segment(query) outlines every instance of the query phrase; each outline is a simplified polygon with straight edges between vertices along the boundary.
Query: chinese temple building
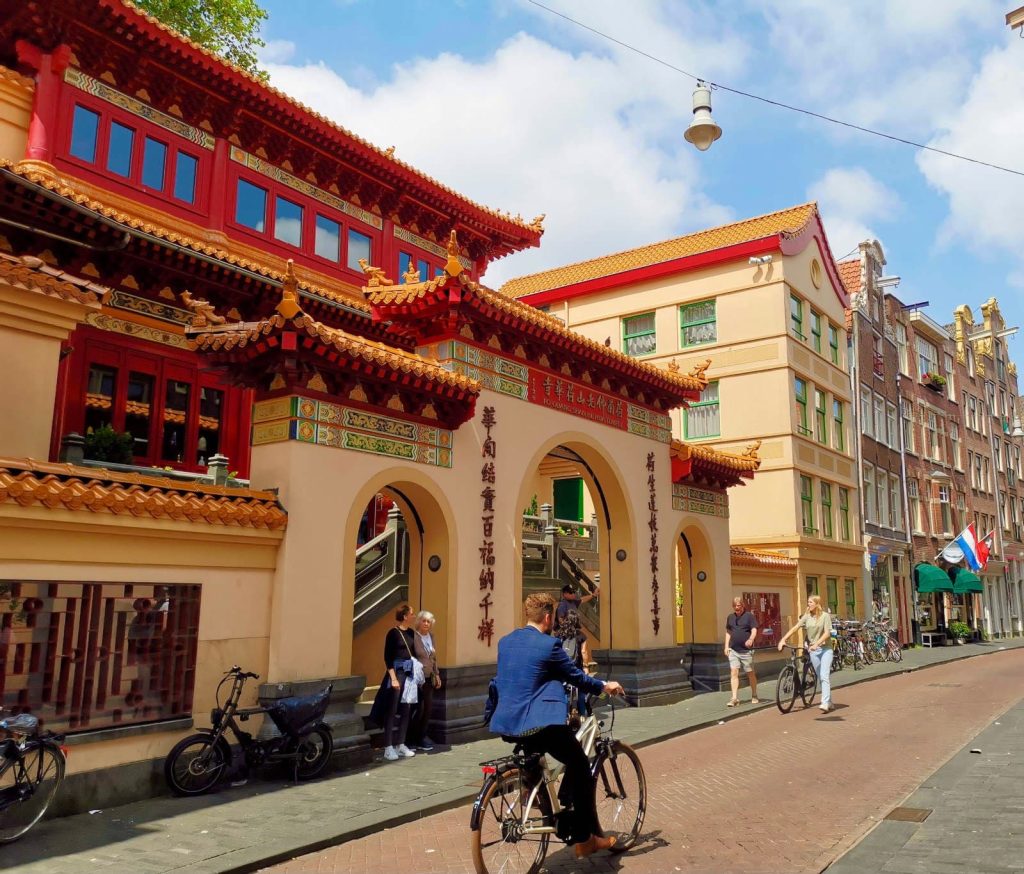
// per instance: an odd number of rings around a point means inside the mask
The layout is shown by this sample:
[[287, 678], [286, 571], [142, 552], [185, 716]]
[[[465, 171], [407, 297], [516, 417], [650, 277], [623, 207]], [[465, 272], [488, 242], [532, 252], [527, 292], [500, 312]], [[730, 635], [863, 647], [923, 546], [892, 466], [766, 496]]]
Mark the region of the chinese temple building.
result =
[[[217, 679], [233, 663], [264, 677], [244, 705], [335, 685], [329, 716], [339, 760], [367, 761], [372, 740], [357, 703], [383, 672], [382, 641], [400, 601], [436, 614], [435, 640], [445, 683], [433, 702], [431, 735], [449, 743], [482, 736], [482, 704], [500, 636], [521, 624], [521, 600], [530, 590], [556, 591], [566, 580], [598, 594], [583, 617], [603, 674], [620, 680], [636, 704], [669, 702], [720, 683], [718, 668], [695, 669], [716, 643], [732, 594], [727, 490], [750, 480], [760, 465], [756, 443], [736, 453], [673, 440], [671, 414], [702, 396], [710, 363], [657, 367], [575, 333], [558, 319], [479, 284], [490, 262], [540, 243], [543, 225], [478, 205], [181, 37], [123, 0], [0, 2], [0, 396], [7, 414], [0, 425], [0, 706], [33, 713], [76, 745], [65, 809], [103, 806], [160, 789], [153, 765], [211, 708]], [[690, 672], [680, 667], [679, 621], [689, 627]], [[763, 555], [749, 572], [780, 573]]]

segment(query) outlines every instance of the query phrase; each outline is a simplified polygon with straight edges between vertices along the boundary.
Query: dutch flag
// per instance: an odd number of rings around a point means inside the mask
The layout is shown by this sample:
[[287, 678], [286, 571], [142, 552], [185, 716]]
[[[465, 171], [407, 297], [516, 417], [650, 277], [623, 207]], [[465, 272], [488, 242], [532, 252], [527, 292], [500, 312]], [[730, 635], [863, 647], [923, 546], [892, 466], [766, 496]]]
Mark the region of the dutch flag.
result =
[[970, 523], [942, 552], [942, 556], [953, 565], [962, 560], [966, 561], [968, 567], [973, 571], [983, 570], [987, 564], [991, 546], [992, 533], [979, 541], [974, 524]]

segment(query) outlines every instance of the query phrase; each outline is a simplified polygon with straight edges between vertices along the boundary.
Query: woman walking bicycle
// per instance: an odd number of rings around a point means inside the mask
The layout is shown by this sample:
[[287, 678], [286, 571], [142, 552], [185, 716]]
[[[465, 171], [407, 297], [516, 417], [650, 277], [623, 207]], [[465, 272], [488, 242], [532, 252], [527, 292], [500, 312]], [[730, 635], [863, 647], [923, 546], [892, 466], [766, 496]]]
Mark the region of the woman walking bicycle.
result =
[[802, 628], [811, 661], [821, 683], [822, 701], [820, 708], [824, 713], [832, 710], [831, 703], [830, 674], [833, 657], [831, 616], [822, 609], [820, 595], [810, 595], [807, 600], [807, 611], [800, 619], [779, 641], [778, 648], [781, 653], [786, 641], [796, 632]]

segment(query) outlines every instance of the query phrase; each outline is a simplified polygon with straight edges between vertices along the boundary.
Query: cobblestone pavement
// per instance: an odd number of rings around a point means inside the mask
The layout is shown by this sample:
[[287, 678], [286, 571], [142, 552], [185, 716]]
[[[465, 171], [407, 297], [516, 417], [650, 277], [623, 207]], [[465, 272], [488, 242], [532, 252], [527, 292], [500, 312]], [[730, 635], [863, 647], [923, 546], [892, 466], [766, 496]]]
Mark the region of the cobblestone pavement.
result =
[[[20, 874], [78, 874], [89, 871], [129, 874], [176, 872], [207, 874], [248, 871], [324, 847], [378, 833], [391, 826], [466, 804], [479, 786], [478, 762], [507, 751], [501, 740], [486, 740], [393, 764], [377, 763], [361, 770], [335, 774], [319, 781], [293, 785], [272, 775], [198, 799], [156, 798], [97, 812], [40, 823], [22, 842], [0, 848], [0, 869]], [[770, 709], [778, 717], [773, 704], [726, 709], [727, 693], [702, 694], [674, 705], [620, 711], [616, 724], [616, 734], [638, 747], [725, 721], [759, 719], [758, 710]], [[967, 657], [967, 664], [1005, 658], [1003, 650], [1015, 651], [1024, 662], [1024, 639], [983, 644], [907, 651], [903, 663], [875, 665], [858, 672], [847, 670], [835, 675], [834, 688], [863, 682], [870, 691], [890, 684], [870, 681]], [[460, 812], [451, 845], [464, 846], [466, 818]], [[770, 701], [775, 685], [763, 681], [758, 690]], [[920, 675], [926, 683], [936, 667]]]
[[[556, 874], [572, 872], [818, 872], [849, 847], [951, 755], [1021, 699], [1024, 689], [1024, 654], [1017, 652], [955, 663], [877, 683], [856, 685], [838, 692], [832, 714], [798, 706], [785, 717], [772, 707], [746, 718], [646, 747], [641, 753], [649, 788], [648, 812], [641, 841], [634, 851], [619, 857], [604, 855], [579, 863], [569, 848], [553, 842], [546, 869]], [[431, 873], [472, 871], [468, 829], [469, 809], [463, 807], [301, 857], [267, 870], [278, 874], [405, 871]], [[951, 784], [956, 800], [949, 818], [961, 817], [974, 808], [975, 795], [985, 792], [986, 771], [980, 769], [972, 782]], [[978, 853], [967, 848], [975, 835], [964, 835], [957, 845], [965, 859]], [[978, 825], [984, 818], [976, 812], [965, 821]], [[1023, 798], [1018, 767], [1016, 799]], [[991, 757], [989, 775], [1001, 763]], [[884, 870], [903, 871], [923, 869], [902, 867]], [[1008, 853], [1008, 837], [999, 846]], [[858, 872], [879, 870], [870, 864]]]

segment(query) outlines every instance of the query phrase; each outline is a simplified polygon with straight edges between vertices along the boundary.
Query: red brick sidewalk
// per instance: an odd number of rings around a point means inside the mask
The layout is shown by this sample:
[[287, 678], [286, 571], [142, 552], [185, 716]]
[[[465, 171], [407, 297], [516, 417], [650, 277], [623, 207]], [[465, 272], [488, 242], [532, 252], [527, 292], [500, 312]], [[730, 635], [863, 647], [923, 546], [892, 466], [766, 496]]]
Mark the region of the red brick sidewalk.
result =
[[[1020, 653], [1006, 652], [839, 690], [835, 711], [827, 716], [799, 705], [786, 717], [773, 709], [645, 748], [641, 752], [649, 788], [648, 812], [641, 844], [623, 857], [598, 857], [580, 864], [566, 847], [553, 842], [546, 869], [558, 873], [580, 871], [675, 872], [819, 872], [996, 717], [1022, 698], [1024, 661]], [[467, 806], [292, 860], [267, 871], [280, 872], [404, 872], [471, 872]]]

